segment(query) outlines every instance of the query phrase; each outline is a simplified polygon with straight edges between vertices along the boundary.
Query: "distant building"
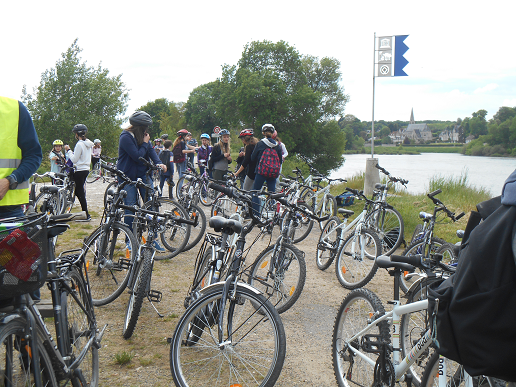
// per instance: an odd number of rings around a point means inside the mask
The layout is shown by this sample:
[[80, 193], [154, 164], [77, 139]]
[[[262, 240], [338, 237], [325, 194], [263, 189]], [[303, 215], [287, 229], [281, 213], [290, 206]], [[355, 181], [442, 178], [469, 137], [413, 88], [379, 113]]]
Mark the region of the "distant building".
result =
[[420, 143], [433, 140], [433, 136], [430, 129], [426, 123], [420, 124], [416, 124], [414, 118], [413, 110], [412, 108], [409, 124], [402, 132], [403, 139], [408, 138], [416, 142], [416, 143]]
[[404, 138], [404, 137], [401, 131], [396, 131], [394, 132], [390, 132], [392, 133], [388, 136], [390, 137], [393, 144], [399, 144], [403, 142]]
[[443, 142], [448, 142], [455, 143], [459, 142], [459, 126], [455, 125], [452, 129], [448, 129], [444, 131], [439, 134], [439, 139]]
[[472, 135], [470, 135], [466, 137], [465, 142], [466, 144], [470, 142], [476, 138]]

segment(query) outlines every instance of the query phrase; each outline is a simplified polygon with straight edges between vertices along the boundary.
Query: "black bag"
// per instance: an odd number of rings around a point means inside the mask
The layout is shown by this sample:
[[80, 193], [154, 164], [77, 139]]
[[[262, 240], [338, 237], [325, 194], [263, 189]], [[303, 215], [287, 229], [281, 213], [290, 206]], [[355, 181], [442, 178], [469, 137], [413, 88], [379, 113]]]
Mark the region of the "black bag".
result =
[[[516, 381], [516, 368], [514, 364], [514, 354], [516, 350], [516, 272], [515, 261], [512, 249], [513, 231], [516, 221], [516, 207], [502, 205], [472, 230], [467, 241], [462, 244], [456, 273], [438, 286], [429, 288], [429, 316], [436, 309], [435, 323], [432, 330], [440, 354], [463, 365], [466, 371], [473, 376], [482, 375], [493, 376], [509, 381]], [[482, 206], [476, 206], [481, 212]]]
[[170, 156], [171, 152], [168, 150], [163, 150], [158, 156], [161, 162], [167, 167], [167, 171], [170, 170], [171, 166], [170, 161]]
[[185, 158], [186, 158], [184, 153], [182, 152], [183, 148], [181, 142], [180, 142], [172, 150], [174, 158], [173, 162], [176, 163], [180, 163], [184, 162]]

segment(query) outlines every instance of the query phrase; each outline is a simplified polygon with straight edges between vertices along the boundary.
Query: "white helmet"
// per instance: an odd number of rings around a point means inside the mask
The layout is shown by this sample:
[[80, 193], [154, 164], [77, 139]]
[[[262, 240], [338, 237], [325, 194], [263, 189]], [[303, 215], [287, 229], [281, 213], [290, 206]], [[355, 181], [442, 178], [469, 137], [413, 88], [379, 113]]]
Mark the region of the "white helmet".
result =
[[94, 145], [95, 144], [101, 143], [101, 140], [99, 139], [95, 139], [94, 141]]

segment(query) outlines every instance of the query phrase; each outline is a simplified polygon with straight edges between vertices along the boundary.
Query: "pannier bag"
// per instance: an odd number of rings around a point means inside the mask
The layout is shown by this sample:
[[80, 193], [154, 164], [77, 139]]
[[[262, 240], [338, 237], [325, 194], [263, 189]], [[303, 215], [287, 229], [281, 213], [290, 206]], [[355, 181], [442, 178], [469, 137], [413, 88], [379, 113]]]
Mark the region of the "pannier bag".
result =
[[351, 192], [347, 192], [347, 191], [335, 197], [336, 201], [338, 206], [348, 206], [353, 205], [354, 201], [354, 196]]

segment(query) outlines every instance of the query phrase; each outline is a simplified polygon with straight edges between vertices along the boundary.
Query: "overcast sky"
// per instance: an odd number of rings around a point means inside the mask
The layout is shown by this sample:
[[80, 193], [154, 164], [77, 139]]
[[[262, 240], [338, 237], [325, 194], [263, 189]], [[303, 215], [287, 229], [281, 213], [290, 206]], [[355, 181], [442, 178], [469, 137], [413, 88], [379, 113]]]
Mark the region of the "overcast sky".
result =
[[113, 75], [123, 74], [122, 79], [130, 90], [129, 114], [149, 101], [163, 97], [176, 102], [186, 102], [192, 89], [221, 77], [221, 65], [236, 64], [246, 43], [256, 40], [285, 41], [303, 54], [332, 57], [340, 60], [342, 76], [341, 82], [350, 98], [344, 114], [352, 114], [362, 120], [372, 120], [374, 35], [410, 35], [405, 41], [409, 48], [405, 56], [410, 63], [404, 68], [408, 77], [376, 78], [375, 120], [408, 120], [413, 107], [416, 121], [429, 119], [454, 120], [468, 116], [480, 109], [488, 110], [488, 119], [502, 106], [516, 106], [516, 52], [514, 48], [516, 1], [413, 1], [268, 1], [109, 1], [40, 1], [9, 1], [2, 5], [0, 29], [2, 36], [0, 68], [1, 72], [0, 95], [19, 99], [24, 83], [30, 91], [39, 84], [43, 71], [52, 68], [76, 37], [83, 51], [81, 56], [91, 67], [101, 63]]

